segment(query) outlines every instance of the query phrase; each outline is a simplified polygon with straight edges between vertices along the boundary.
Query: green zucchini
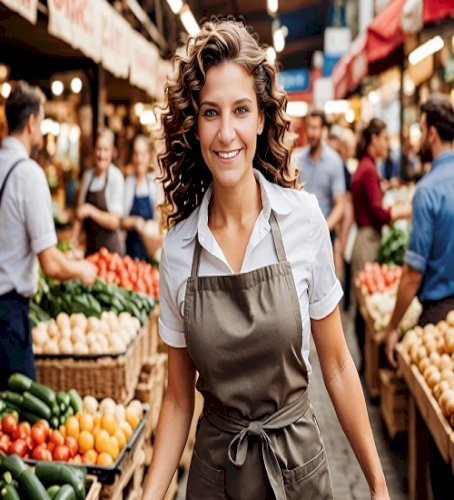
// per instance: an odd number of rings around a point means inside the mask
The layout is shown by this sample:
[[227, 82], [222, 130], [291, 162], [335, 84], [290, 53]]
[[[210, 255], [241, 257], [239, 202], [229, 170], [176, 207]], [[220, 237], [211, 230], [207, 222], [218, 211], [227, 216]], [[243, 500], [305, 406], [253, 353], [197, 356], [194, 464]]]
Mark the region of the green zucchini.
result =
[[2, 500], [20, 500], [20, 497], [16, 490], [12, 484], [7, 484], [1, 489], [0, 494]]
[[57, 394], [57, 401], [60, 405], [60, 408], [62, 408], [62, 403], [65, 407], [65, 409], [64, 412], [70, 405], [71, 401], [70, 397], [67, 393], [63, 391], [59, 391]]
[[10, 376], [8, 380], [8, 387], [13, 391], [20, 393], [29, 390], [30, 387], [33, 381], [28, 377], [24, 375], [19, 373], [15, 373]]
[[71, 389], [68, 393], [70, 400], [71, 407], [73, 408], [75, 414], [83, 411], [83, 405], [81, 397], [75, 389]]
[[6, 403], [2, 400], [4, 399], [0, 399], [0, 412], [1, 412], [6, 409]]
[[51, 500], [53, 500], [58, 493], [60, 489], [60, 486], [58, 485], [53, 485], [47, 489], [47, 492]]
[[49, 496], [45, 488], [39, 478], [37, 477], [32, 469], [27, 469], [21, 473], [18, 479], [21, 488], [24, 492], [29, 500], [49, 500]]
[[47, 420], [50, 420], [52, 416], [51, 410], [48, 405], [41, 400], [27, 391], [23, 395], [23, 402], [21, 406], [24, 410], [39, 416]]
[[57, 401], [55, 401], [51, 406], [51, 407], [52, 416], [60, 417], [61, 412], [60, 407]]
[[29, 392], [41, 400], [46, 403], [50, 408], [55, 401], [56, 403], [56, 395], [54, 391], [50, 388], [44, 385], [34, 382], [32, 382]]
[[3, 474], [2, 479], [6, 484], [12, 484], [13, 478], [11, 472], [8, 471]]
[[2, 468], [10, 472], [13, 478], [18, 479], [22, 473], [28, 469], [28, 467], [19, 456], [14, 454], [15, 455], [10, 455], [2, 458]]
[[52, 427], [54, 429], [58, 429], [58, 428], [60, 425], [60, 421], [59, 417], [55, 416], [52, 416], [49, 422], [51, 428]]
[[23, 403], [23, 395], [9, 390], [6, 390], [3, 395], [3, 399], [6, 403], [10, 403], [17, 407], [21, 407]]
[[58, 492], [54, 498], [54, 500], [76, 500], [76, 494], [73, 488], [70, 484], [65, 484], [60, 488]]
[[38, 462], [35, 467], [35, 473], [40, 480], [46, 483], [53, 484], [66, 484], [71, 485], [76, 495], [77, 500], [83, 500], [85, 497], [85, 482], [72, 468], [62, 463], [50, 462]]

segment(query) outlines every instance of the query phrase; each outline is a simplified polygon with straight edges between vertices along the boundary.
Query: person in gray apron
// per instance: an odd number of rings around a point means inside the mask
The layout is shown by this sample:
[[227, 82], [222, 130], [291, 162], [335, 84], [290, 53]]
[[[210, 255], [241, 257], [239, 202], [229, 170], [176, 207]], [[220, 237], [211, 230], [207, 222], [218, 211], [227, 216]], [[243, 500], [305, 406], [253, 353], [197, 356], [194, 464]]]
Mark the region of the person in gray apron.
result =
[[[373, 500], [389, 500], [384, 476], [374, 444], [359, 379], [345, 343], [337, 305], [343, 293], [335, 276], [328, 228], [314, 195], [295, 190], [297, 175], [289, 169], [289, 151], [283, 143], [288, 124], [285, 114], [286, 96], [276, 88], [276, 70], [245, 26], [235, 21], [212, 21], [203, 26], [199, 35], [188, 44], [188, 54], [180, 59], [176, 79], [167, 90], [168, 112], [163, 118], [167, 152], [160, 159], [163, 171], [166, 200], [174, 206], [167, 219], [172, 225], [165, 239], [160, 266], [160, 334], [169, 347], [168, 385], [157, 429], [153, 458], [144, 486], [143, 499], [162, 500], [181, 457], [193, 414], [195, 376], [198, 371], [197, 388], [204, 396], [204, 408], [198, 426], [187, 486], [187, 500], [296, 500], [333, 498], [329, 469], [320, 430], [308, 396], [309, 371], [310, 322], [327, 387], [340, 420], [367, 477]], [[197, 116], [190, 116], [192, 102], [196, 102]]]
[[104, 247], [111, 252], [115, 252], [121, 255], [124, 253], [124, 245], [120, 235], [120, 224], [123, 213], [124, 183], [123, 175], [117, 167], [111, 163], [113, 154], [114, 140], [113, 134], [110, 130], [106, 129], [98, 132], [95, 144], [95, 157], [96, 165], [95, 169], [85, 172], [82, 181], [73, 233], [73, 240], [77, 246], [81, 235], [85, 234], [85, 255], [91, 255]]

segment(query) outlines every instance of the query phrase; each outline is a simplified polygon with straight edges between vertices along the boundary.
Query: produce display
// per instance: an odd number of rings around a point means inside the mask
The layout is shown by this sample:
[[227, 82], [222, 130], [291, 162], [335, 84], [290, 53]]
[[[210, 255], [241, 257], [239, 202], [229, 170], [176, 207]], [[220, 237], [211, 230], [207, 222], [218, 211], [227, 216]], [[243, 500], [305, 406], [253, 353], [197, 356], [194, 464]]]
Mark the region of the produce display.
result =
[[146, 323], [150, 313], [157, 302], [151, 296], [122, 288], [114, 284], [107, 284], [98, 278], [92, 286], [87, 287], [75, 280], [61, 282], [41, 277], [39, 281], [38, 291], [33, 298], [30, 308], [30, 318], [35, 325], [41, 322], [46, 322], [62, 313], [71, 314], [80, 313], [87, 317], [101, 318], [103, 311], [112, 312], [119, 314], [125, 312], [138, 319], [142, 325]]
[[408, 245], [408, 231], [405, 231], [397, 227], [390, 227], [385, 233], [380, 244], [377, 261], [381, 264], [396, 265], [401, 266], [403, 265], [407, 247]]
[[60, 354], [67, 355], [101, 355], [105, 354], [114, 355], [124, 353], [133, 340], [137, 337], [141, 327], [139, 320], [126, 312], [118, 314], [111, 312], [103, 312], [100, 319], [93, 316], [87, 317], [81, 313], [75, 313], [70, 316], [65, 313], [60, 313], [55, 319], [51, 319], [47, 322], [39, 322], [32, 330], [33, 349], [35, 354], [56, 355]]
[[407, 332], [401, 343], [407, 352], [412, 361], [418, 368], [439, 404], [444, 415], [454, 428], [454, 310], [447, 315], [446, 321], [440, 321], [437, 325], [429, 324], [423, 328], [419, 326]]
[[84, 500], [86, 496], [86, 470], [82, 467], [76, 468], [60, 463], [40, 462], [33, 468], [29, 466], [16, 454], [8, 456], [0, 453], [0, 496], [2, 500], [17, 500], [21, 499], [34, 500]]
[[98, 252], [87, 257], [87, 260], [96, 265], [98, 269], [98, 277], [110, 284], [114, 283], [124, 288], [138, 292], [147, 294], [157, 299], [159, 296], [159, 271], [154, 267], [143, 261], [126, 256], [122, 258], [119, 254], [111, 253], [106, 249], [102, 248]]
[[397, 266], [389, 266], [386, 264], [381, 265], [376, 262], [372, 263], [366, 263], [363, 271], [360, 271], [357, 275], [358, 286], [361, 288], [363, 295], [371, 295], [375, 293], [382, 293], [389, 289], [396, 289], [402, 273], [401, 267]]
[[[0, 430], [0, 451], [9, 455], [15, 454], [25, 459], [32, 459], [40, 461], [60, 461], [72, 463], [83, 463], [89, 465], [109, 466], [114, 463], [144, 416], [141, 402], [134, 400], [126, 406], [117, 404], [111, 399], [107, 398], [99, 402], [91, 396], [86, 396], [82, 401], [75, 391], [54, 394], [50, 388], [37, 385], [42, 397], [45, 393], [48, 401], [53, 400], [61, 412], [67, 407], [74, 409], [70, 412], [65, 411], [60, 418], [56, 416], [54, 409], [43, 410], [41, 406], [47, 404], [36, 397], [37, 402], [25, 403], [26, 411], [19, 410], [20, 419], [17, 416], [18, 412], [2, 414]], [[33, 382], [29, 385], [27, 377], [16, 374], [10, 377], [9, 386], [19, 389], [27, 384], [28, 390], [23, 393], [24, 402], [28, 391], [37, 391], [33, 389]], [[34, 409], [34, 414], [30, 413]]]

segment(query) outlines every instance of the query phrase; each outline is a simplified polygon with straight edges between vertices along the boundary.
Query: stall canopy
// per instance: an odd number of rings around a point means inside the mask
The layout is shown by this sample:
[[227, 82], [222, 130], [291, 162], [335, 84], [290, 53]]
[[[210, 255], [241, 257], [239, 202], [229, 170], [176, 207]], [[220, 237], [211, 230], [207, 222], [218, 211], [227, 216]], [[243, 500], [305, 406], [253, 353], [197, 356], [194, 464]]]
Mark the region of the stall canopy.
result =
[[336, 98], [342, 98], [349, 92], [353, 92], [367, 74], [377, 74], [395, 64], [401, 53], [405, 37], [421, 30], [424, 25], [447, 17], [454, 12], [454, 0], [426, 0], [390, 0], [386, 7], [375, 17], [368, 27], [352, 44], [350, 52], [339, 61], [333, 71], [333, 80]]

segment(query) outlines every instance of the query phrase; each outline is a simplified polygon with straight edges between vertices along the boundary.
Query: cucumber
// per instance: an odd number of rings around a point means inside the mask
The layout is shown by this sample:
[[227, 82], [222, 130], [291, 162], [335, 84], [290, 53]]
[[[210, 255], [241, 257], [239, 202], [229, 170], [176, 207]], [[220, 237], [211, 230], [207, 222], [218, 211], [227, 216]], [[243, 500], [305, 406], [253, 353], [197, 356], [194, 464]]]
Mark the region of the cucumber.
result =
[[62, 463], [50, 462], [38, 462], [35, 467], [35, 473], [41, 481], [51, 484], [66, 484], [71, 485], [76, 495], [76, 500], [84, 500], [86, 492], [85, 491], [85, 482], [72, 468]]
[[60, 489], [60, 486], [58, 485], [53, 485], [47, 489], [47, 492], [51, 500], [55, 498]]
[[48, 387], [44, 385], [34, 382], [32, 382], [31, 386], [28, 392], [35, 396], [51, 407], [56, 400], [56, 395], [54, 391]]
[[18, 455], [11, 455], [6, 457], [2, 457], [2, 468], [10, 472], [13, 478], [18, 479], [21, 474], [29, 468], [22, 460]]
[[58, 428], [60, 425], [60, 421], [59, 417], [55, 416], [52, 416], [49, 422], [51, 428], [52, 427], [54, 429], [58, 429]]
[[66, 392], [60, 391], [59, 391], [56, 396], [57, 400], [60, 405], [60, 408], [62, 408], [62, 403], [65, 407], [65, 410], [61, 410], [66, 412], [66, 408], [70, 406], [71, 401], [70, 397]]
[[23, 402], [21, 406], [24, 410], [39, 416], [47, 420], [51, 419], [52, 415], [51, 411], [48, 405], [39, 399], [35, 396], [26, 391], [23, 395]]
[[24, 375], [19, 373], [15, 373], [10, 376], [8, 380], [8, 387], [13, 391], [20, 393], [29, 390], [30, 387], [33, 381], [28, 377]]
[[2, 500], [20, 500], [20, 497], [13, 485], [9, 484], [7, 484], [2, 488], [0, 492], [0, 496]]
[[55, 401], [51, 406], [51, 407], [52, 416], [60, 417], [61, 412], [60, 407], [57, 401]]
[[6, 409], [6, 403], [2, 400], [4, 399], [0, 399], [0, 412], [1, 412]]
[[4, 473], [2, 477], [3, 482], [7, 484], [12, 484], [13, 479], [12, 474], [8, 471]]
[[10, 403], [17, 407], [21, 407], [23, 403], [23, 395], [9, 390], [8, 390], [3, 393], [3, 399], [7, 404]]
[[22, 490], [26, 495], [29, 500], [49, 500], [49, 496], [45, 488], [39, 478], [35, 474], [32, 469], [27, 469], [20, 474], [19, 479], [19, 483]]
[[66, 484], [61, 487], [56, 495], [55, 494], [54, 500], [76, 500], [76, 494], [72, 486], [68, 484]]
[[70, 404], [75, 414], [83, 411], [83, 405], [81, 397], [75, 389], [71, 389], [68, 393], [68, 394], [70, 398]]
[[72, 407], [73, 406], [69, 406], [64, 415], [66, 420], [68, 417], [69, 419], [69, 417], [74, 415], [75, 413]]

